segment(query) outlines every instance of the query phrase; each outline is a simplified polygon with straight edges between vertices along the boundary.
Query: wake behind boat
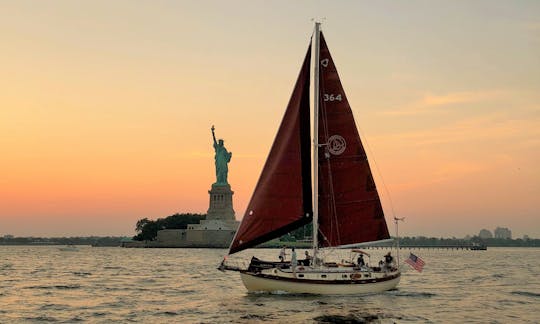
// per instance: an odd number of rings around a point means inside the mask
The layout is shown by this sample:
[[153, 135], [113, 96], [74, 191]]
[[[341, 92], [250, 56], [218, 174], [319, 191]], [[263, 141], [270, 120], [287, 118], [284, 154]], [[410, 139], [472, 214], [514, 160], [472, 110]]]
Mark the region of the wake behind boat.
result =
[[353, 115], [325, 40], [320, 30], [320, 24], [316, 22], [314, 36], [314, 79], [313, 140], [310, 131], [310, 77], [312, 44], [310, 43], [297, 81], [271, 150], [245, 214], [229, 249], [230, 255], [278, 237], [309, 223], [313, 223], [313, 258], [306, 264], [300, 265], [295, 258], [288, 262], [272, 262], [253, 258], [247, 268], [237, 267], [224, 260], [220, 269], [239, 271], [244, 284], [249, 291], [282, 291], [294, 293], [333, 294], [356, 294], [381, 292], [396, 287], [400, 279], [400, 271], [390, 258], [382, 267], [372, 267], [360, 263], [342, 263], [330, 262], [319, 249], [328, 247], [351, 248], [363, 243], [386, 240], [390, 238], [381, 203], [365, 152], [356, 127]]
[[59, 248], [60, 251], [68, 251], [73, 252], [78, 251], [78, 250], [77, 246], [76, 246], [72, 244], [68, 244], [68, 245]]

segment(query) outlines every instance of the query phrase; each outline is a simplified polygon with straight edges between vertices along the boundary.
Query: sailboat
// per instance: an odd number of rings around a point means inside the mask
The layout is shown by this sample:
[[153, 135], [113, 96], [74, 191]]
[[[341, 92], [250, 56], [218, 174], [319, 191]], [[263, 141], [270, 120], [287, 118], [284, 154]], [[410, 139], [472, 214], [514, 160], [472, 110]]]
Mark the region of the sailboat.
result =
[[[229, 255], [255, 246], [281, 236], [309, 223], [313, 225], [313, 253], [311, 259], [301, 265], [290, 262], [280, 262], [266, 261], [253, 257], [248, 267], [244, 269], [231, 264], [226, 257], [220, 266], [220, 270], [235, 270], [240, 272], [241, 279], [248, 291], [279, 292], [318, 294], [357, 294], [382, 292], [396, 287], [400, 279], [399, 267], [390, 261], [375, 267], [361, 264], [329, 262], [323, 257], [323, 249], [344, 248], [353, 248], [369, 242], [386, 241], [390, 238], [381, 203], [364, 148], [359, 136], [353, 115], [319, 23], [315, 23], [315, 29], [306, 54], [292, 94], [270, 152], [244, 216], [229, 249]], [[314, 80], [313, 139], [311, 139], [310, 110], [310, 75], [312, 46], [314, 54]]]

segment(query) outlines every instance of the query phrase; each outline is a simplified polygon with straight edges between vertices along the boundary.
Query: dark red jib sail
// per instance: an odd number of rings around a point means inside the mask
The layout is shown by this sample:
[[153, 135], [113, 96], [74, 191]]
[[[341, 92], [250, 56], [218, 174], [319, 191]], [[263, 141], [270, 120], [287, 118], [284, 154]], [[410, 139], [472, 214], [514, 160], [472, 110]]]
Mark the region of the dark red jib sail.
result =
[[312, 221], [312, 209], [310, 131], [310, 110], [309, 95], [311, 48], [310, 44], [294, 89], [276, 137], [256, 187], [243, 219], [231, 244], [229, 252], [231, 254], [254, 246], [280, 236]]
[[321, 32], [320, 61], [320, 75], [319, 144], [322, 144], [319, 154], [319, 237], [321, 246], [338, 246], [379, 240], [389, 238], [389, 234], [381, 204], [368, 162], [367, 157], [358, 133], [354, 118], [326, 43]]

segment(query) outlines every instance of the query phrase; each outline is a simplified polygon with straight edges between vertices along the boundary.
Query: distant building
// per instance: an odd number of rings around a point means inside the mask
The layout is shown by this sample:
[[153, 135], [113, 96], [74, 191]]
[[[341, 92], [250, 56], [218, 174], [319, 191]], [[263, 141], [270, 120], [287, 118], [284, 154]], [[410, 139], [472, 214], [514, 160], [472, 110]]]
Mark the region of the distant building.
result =
[[512, 238], [511, 231], [507, 228], [505, 228], [497, 227], [494, 232], [494, 234], [495, 238], [502, 239], [510, 239]]
[[488, 230], [487, 229], [484, 229], [480, 230], [480, 231], [478, 236], [483, 239], [488, 239], [493, 238], [493, 237], [492, 233]]
[[524, 235], [523, 238], [524, 241], [526, 241], [530, 240], [530, 237], [528, 235]]
[[12, 239], [15, 237], [12, 235], [6, 234], [8, 235], [4, 235], [3, 238], [6, 239]]

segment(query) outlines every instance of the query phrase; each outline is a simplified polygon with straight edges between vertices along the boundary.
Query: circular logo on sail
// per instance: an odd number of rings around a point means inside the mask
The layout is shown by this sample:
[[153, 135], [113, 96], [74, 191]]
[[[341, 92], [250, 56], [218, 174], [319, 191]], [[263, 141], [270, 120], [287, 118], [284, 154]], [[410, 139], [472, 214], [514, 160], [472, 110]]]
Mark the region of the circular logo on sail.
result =
[[338, 135], [332, 135], [328, 140], [328, 150], [331, 154], [335, 155], [339, 155], [343, 153], [345, 151], [346, 147], [346, 142], [344, 138], [342, 136]]

